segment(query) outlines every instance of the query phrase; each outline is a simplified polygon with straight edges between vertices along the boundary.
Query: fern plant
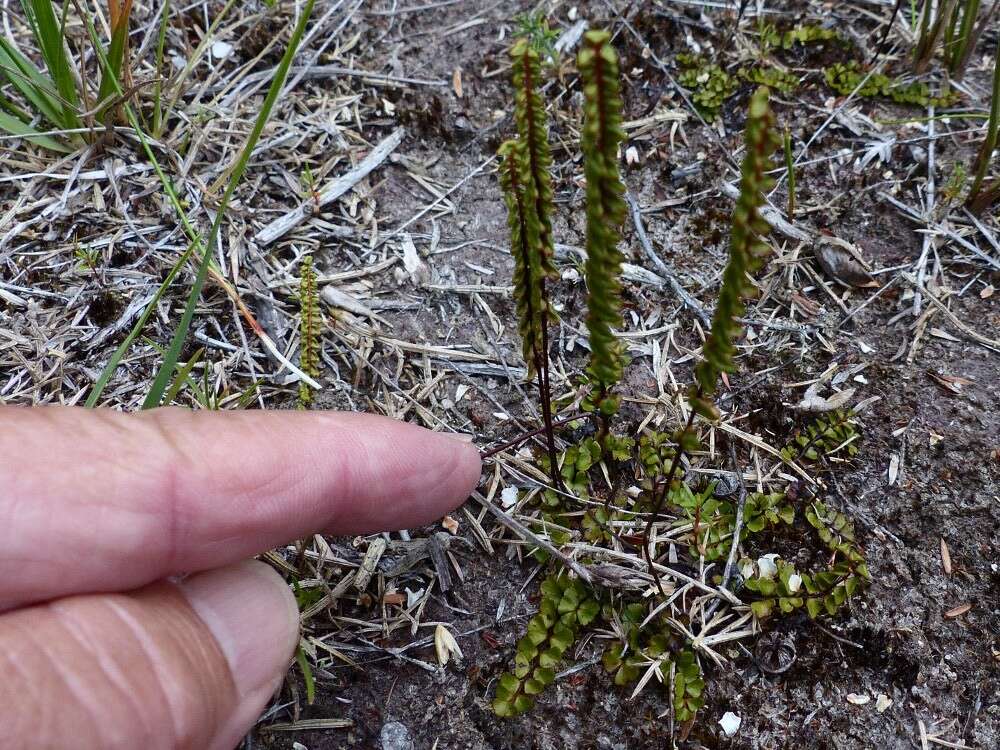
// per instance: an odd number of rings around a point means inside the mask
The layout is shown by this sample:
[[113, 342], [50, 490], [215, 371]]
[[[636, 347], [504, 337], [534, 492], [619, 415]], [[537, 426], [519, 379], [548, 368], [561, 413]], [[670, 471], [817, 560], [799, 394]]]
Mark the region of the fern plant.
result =
[[718, 420], [719, 412], [711, 400], [721, 374], [735, 372], [735, 340], [742, 334], [742, 327], [738, 320], [745, 312], [744, 298], [752, 295], [755, 291], [747, 276], [758, 270], [770, 249], [762, 238], [770, 229], [760, 212], [764, 201], [763, 194], [773, 186], [773, 180], [768, 175], [771, 154], [780, 144], [775, 128], [766, 88], [760, 88], [751, 96], [745, 138], [746, 154], [743, 161], [739, 196], [734, 210], [728, 262], [723, 274], [723, 280], [709, 335], [703, 347], [703, 357], [695, 369], [696, 384], [690, 395], [689, 402], [693, 411], [710, 420]]
[[551, 158], [545, 109], [538, 89], [541, 73], [539, 55], [527, 40], [521, 39], [511, 49], [515, 95], [515, 118], [519, 139], [505, 142], [500, 149], [500, 178], [508, 213], [508, 222], [511, 234], [511, 249], [515, 263], [514, 288], [523, 352], [529, 375], [537, 378], [541, 409], [553, 483], [558, 486], [555, 440], [552, 423], [548, 352], [548, 326], [550, 311], [546, 284], [557, 276], [553, 263], [554, 245], [551, 221], [552, 212]]
[[579, 628], [590, 624], [600, 612], [600, 605], [584, 584], [562, 573], [548, 577], [541, 585], [541, 599], [538, 613], [529, 621], [526, 633], [517, 644], [514, 671], [500, 676], [493, 707], [498, 716], [507, 717], [518, 715], [530, 709], [534, 704], [534, 697], [555, 679], [555, 669], [568, 649], [576, 639]]
[[618, 149], [625, 136], [621, 126], [621, 100], [619, 88], [618, 56], [610, 44], [610, 34], [604, 31], [590, 31], [584, 37], [578, 60], [584, 95], [584, 118], [581, 141], [586, 181], [586, 235], [587, 325], [591, 356], [587, 372], [592, 384], [592, 391], [585, 408], [596, 409], [600, 415], [599, 442], [604, 445], [609, 434], [608, 417], [618, 410], [618, 401], [610, 392], [621, 378], [624, 364], [624, 352], [612, 329], [621, 326], [621, 287], [620, 278], [623, 256], [618, 247], [622, 222], [625, 218], [624, 188], [618, 170]]
[[855, 428], [854, 414], [849, 410], [836, 410], [828, 414], [819, 416], [796, 435], [793, 439], [781, 452], [782, 458], [788, 461], [804, 460], [814, 462], [834, 456], [850, 458], [857, 454], [858, 450], [857, 442], [858, 434]]
[[[321, 315], [316, 275], [311, 256], [306, 255], [301, 261], [300, 270], [299, 302], [300, 306], [300, 369], [315, 380], [319, 373], [319, 360]], [[299, 381], [298, 407], [303, 410], [312, 402], [312, 391], [307, 383]]]
[[[514, 264], [514, 294], [524, 357], [531, 375], [537, 379], [548, 441], [546, 455], [538, 458], [557, 486], [536, 494], [527, 525], [557, 548], [577, 537], [599, 546], [638, 542], [624, 527], [646, 524], [642, 547], [658, 590], [665, 593], [651, 553], [650, 530], [667, 503], [676, 521], [674, 536], [694, 561], [720, 561], [755, 534], [779, 533], [797, 522], [794, 506], [783, 492], [751, 493], [742, 504], [717, 496], [713, 484], [696, 488], [681, 466], [681, 457], [701, 447], [695, 417], [716, 421], [721, 415], [713, 400], [721, 374], [735, 371], [736, 340], [742, 335], [744, 300], [755, 292], [750, 275], [760, 269], [769, 249], [762, 239], [768, 228], [761, 215], [773, 152], [780, 146], [766, 88], [759, 88], [750, 99], [740, 193], [734, 212], [729, 257], [712, 323], [688, 398], [690, 410], [686, 425], [675, 432], [644, 432], [638, 443], [611, 434], [611, 418], [620, 408], [615, 391], [627, 362], [614, 330], [622, 321], [620, 228], [626, 214], [617, 154], [623, 139], [617, 58], [607, 33], [593, 30], [584, 37], [578, 61], [584, 101], [581, 146], [586, 183], [587, 323], [591, 354], [586, 369], [584, 407], [599, 415], [597, 434], [555, 452], [549, 399], [547, 327], [551, 317], [545, 284], [554, 278], [550, 158], [543, 105], [538, 92], [539, 54], [522, 39], [512, 49], [518, 136], [501, 145], [499, 176], [506, 206]], [[551, 563], [550, 550], [530, 552], [552, 571], [542, 584], [539, 608], [516, 647], [512, 670], [499, 678], [492, 707], [499, 716], [512, 717], [531, 709], [538, 695], [554, 681], [559, 663], [583, 630], [599, 621], [615, 634], [601, 661], [616, 685], [645, 685], [652, 676], [673, 687], [670, 699], [676, 720], [688, 723], [703, 704], [704, 678], [689, 627], [660, 613], [660, 603], [633, 591], [616, 594], [594, 589]], [[811, 615], [834, 612], [868, 579], [863, 557], [845, 517], [815, 502], [804, 514], [833, 560], [827, 570], [798, 574], [790, 564], [779, 560], [774, 573], [745, 561], [745, 592], [757, 617], [803, 608]], [[608, 486], [603, 505], [593, 502], [599, 473]], [[638, 492], [622, 492], [617, 481], [628, 476], [638, 482]], [[841, 436], [843, 425], [836, 424], [830, 439]], [[814, 35], [802, 32], [802, 44]]]
[[823, 612], [832, 615], [860, 588], [871, 580], [862, 552], [856, 542], [853, 525], [846, 516], [816, 500], [806, 511], [807, 520], [832, 555], [832, 560], [826, 569], [812, 574], [797, 571], [791, 563], [777, 559], [765, 566], [744, 559], [741, 563], [746, 588], [758, 596], [750, 605], [753, 612], [760, 620], [769, 617], [777, 609], [786, 614], [803, 607], [813, 620]]
[[767, 173], [770, 167], [770, 155], [780, 144], [774, 125], [774, 117], [769, 104], [769, 91], [763, 86], [751, 96], [745, 135], [745, 154], [741, 171], [740, 190], [733, 216], [728, 263], [723, 274], [723, 282], [709, 334], [703, 346], [703, 357], [694, 370], [695, 383], [690, 389], [688, 401], [691, 408], [686, 425], [675, 433], [674, 439], [678, 447], [663, 481], [657, 482], [653, 492], [652, 511], [645, 527], [643, 550], [652, 576], [659, 590], [663, 590], [659, 574], [653, 561], [648, 540], [663, 508], [666, 497], [676, 489], [676, 474], [682, 453], [695, 451], [701, 443], [693, 427], [695, 416], [699, 415], [710, 421], [718, 420], [721, 414], [712, 400], [721, 373], [735, 371], [736, 339], [743, 333], [739, 319], [745, 312], [743, 298], [754, 293], [754, 287], [748, 280], [748, 274], [758, 270], [770, 249], [761, 237], [769, 231], [769, 226], [760, 213], [766, 191], [774, 184]]

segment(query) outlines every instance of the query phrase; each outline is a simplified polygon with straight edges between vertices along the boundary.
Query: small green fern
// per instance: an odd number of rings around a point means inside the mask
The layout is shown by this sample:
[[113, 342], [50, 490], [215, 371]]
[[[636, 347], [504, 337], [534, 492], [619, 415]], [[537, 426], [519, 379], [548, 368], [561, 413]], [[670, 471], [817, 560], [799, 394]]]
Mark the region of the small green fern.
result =
[[858, 450], [859, 435], [855, 427], [854, 413], [850, 410], [839, 409], [818, 417], [806, 426], [805, 429], [796, 434], [790, 443], [782, 450], [781, 455], [785, 460], [792, 461], [804, 460], [814, 462], [831, 457], [844, 458], [851, 458], [857, 454]]
[[534, 706], [534, 697], [555, 680], [555, 669], [571, 645], [575, 642], [579, 628], [589, 624], [600, 614], [600, 605], [583, 583], [564, 574], [549, 576], [541, 585], [541, 599], [538, 613], [529, 621], [525, 636], [519, 640], [516, 649], [514, 671], [501, 675], [492, 707], [497, 715], [503, 717], [517, 716]]
[[543, 332], [546, 302], [543, 298], [540, 280], [543, 275], [543, 262], [539, 242], [540, 225], [534, 207], [534, 188], [528, 165], [527, 153], [522, 140], [508, 140], [501, 145], [498, 153], [500, 157], [500, 182], [508, 214], [508, 224], [514, 261], [513, 287], [523, 354], [530, 378], [538, 371], [543, 344]]
[[702, 117], [711, 122], [717, 117], [723, 104], [738, 89], [738, 81], [717, 64], [711, 63], [696, 55], [680, 53], [676, 58], [681, 70], [677, 79], [680, 84], [691, 91], [691, 101]]
[[760, 619], [768, 617], [777, 609], [786, 614], [805, 607], [810, 618], [815, 618], [824, 612], [833, 616], [858, 589], [868, 584], [871, 580], [863, 554], [856, 542], [853, 525], [846, 516], [816, 500], [806, 511], [806, 518], [833, 556], [833, 562], [824, 570], [811, 574], [798, 572], [792, 564], [779, 559], [773, 561], [774, 569], [762, 570], [750, 560], [741, 561], [741, 569], [749, 573], [744, 582], [747, 589], [760, 597], [750, 603], [752, 612]]
[[513, 83], [515, 91], [515, 119], [519, 139], [524, 147], [531, 188], [530, 194], [535, 204], [534, 217], [538, 224], [537, 252], [542, 275], [541, 282], [546, 278], [558, 278], [553, 264], [554, 244], [551, 220], [554, 210], [551, 172], [552, 160], [548, 137], [548, 127], [545, 108], [538, 88], [542, 77], [538, 53], [523, 39], [515, 43], [510, 53], [513, 65]]
[[523, 350], [529, 376], [534, 375], [537, 379], [548, 454], [553, 469], [552, 482], [558, 486], [558, 476], [555, 472], [556, 452], [552, 420], [552, 402], [548, 371], [548, 323], [550, 312], [546, 287], [547, 280], [558, 277], [553, 263], [554, 243], [552, 232], [553, 195], [551, 181], [551, 158], [545, 109], [538, 89], [541, 73], [538, 53], [524, 38], [516, 42], [511, 51], [515, 97], [515, 118], [519, 138], [501, 145], [500, 179], [507, 205], [515, 266], [515, 292]]
[[899, 104], [925, 107], [932, 104], [941, 107], [954, 105], [959, 99], [959, 93], [953, 89], [938, 96], [933, 96], [927, 83], [920, 81], [906, 81], [891, 78], [881, 73], [867, 74], [858, 62], [853, 60], [846, 63], [835, 63], [824, 71], [824, 77], [828, 86], [842, 96], [850, 95], [856, 91], [856, 95], [867, 98], [876, 97], [887, 98]]
[[[301, 261], [300, 270], [299, 302], [300, 306], [300, 370], [314, 379], [319, 376], [320, 362], [320, 334], [321, 316], [316, 275], [311, 256], [306, 255]], [[312, 392], [308, 384], [300, 381], [298, 395], [298, 408], [306, 409], [312, 400]]]

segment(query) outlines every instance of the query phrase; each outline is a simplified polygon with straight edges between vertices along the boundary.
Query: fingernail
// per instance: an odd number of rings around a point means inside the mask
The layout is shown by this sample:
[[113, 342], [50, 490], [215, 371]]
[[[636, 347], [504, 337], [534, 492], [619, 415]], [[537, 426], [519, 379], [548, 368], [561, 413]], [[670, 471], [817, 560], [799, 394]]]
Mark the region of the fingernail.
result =
[[299, 638], [299, 618], [295, 600], [288, 586], [272, 568], [259, 561], [247, 561], [192, 576], [177, 584], [195, 611], [212, 632], [228, 662], [237, 689], [242, 697], [274, 682], [287, 668]]

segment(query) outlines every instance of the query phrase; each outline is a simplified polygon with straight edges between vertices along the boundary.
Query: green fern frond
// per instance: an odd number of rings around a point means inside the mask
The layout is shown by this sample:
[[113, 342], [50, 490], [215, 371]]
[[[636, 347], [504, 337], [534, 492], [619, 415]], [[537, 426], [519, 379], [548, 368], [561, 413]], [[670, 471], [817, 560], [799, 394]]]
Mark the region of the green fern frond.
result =
[[[311, 256], [305, 256], [301, 261], [299, 294], [300, 310], [300, 369], [306, 374], [315, 379], [319, 373], [320, 324], [321, 320], [316, 275]], [[307, 383], [299, 381], [298, 407], [304, 410], [312, 399], [312, 392]]]
[[734, 210], [729, 259], [723, 275], [723, 282], [709, 335], [703, 347], [703, 358], [695, 370], [696, 385], [689, 398], [693, 411], [709, 419], [718, 419], [719, 412], [711, 400], [721, 373], [735, 371], [736, 339], [741, 335], [742, 327], [738, 320], [746, 311], [742, 298], [752, 295], [754, 289], [746, 275], [759, 269], [770, 248], [761, 238], [770, 228], [759, 212], [764, 201], [763, 193], [772, 186], [773, 180], [767, 175], [771, 154], [781, 144], [774, 127], [774, 117], [769, 105], [769, 91], [761, 86], [751, 98], [746, 129], [746, 154], [743, 162], [739, 197]]
[[618, 56], [610, 44], [610, 33], [603, 31], [591, 31], [585, 35], [578, 61], [584, 91], [584, 119], [581, 140], [586, 181], [586, 242], [587, 258], [585, 270], [588, 288], [588, 327], [591, 358], [588, 371], [601, 391], [606, 391], [621, 379], [623, 364], [623, 351], [611, 328], [621, 326], [621, 289], [620, 278], [623, 256], [617, 246], [620, 239], [620, 229], [625, 217], [624, 188], [618, 170], [618, 150], [624, 136], [621, 124], [621, 108]]
[[541, 270], [545, 277], [557, 278], [557, 273], [553, 264], [554, 244], [551, 219], [554, 212], [551, 170], [552, 160], [548, 137], [548, 127], [545, 108], [538, 88], [541, 77], [539, 55], [526, 39], [520, 39], [514, 45], [510, 53], [513, 64], [513, 81], [515, 92], [515, 118], [519, 139], [524, 145], [528, 170], [531, 177], [532, 198], [539, 226], [538, 237]]
[[530, 378], [534, 375], [539, 356], [543, 349], [543, 331], [546, 301], [542, 295], [540, 280], [542, 276], [542, 254], [539, 242], [540, 224], [535, 208], [535, 194], [524, 141], [508, 140], [502, 144], [498, 152], [500, 159], [500, 183], [508, 214], [508, 224], [511, 237], [511, 250], [514, 260], [513, 289], [522, 344], [522, 352]]
[[589, 624], [600, 614], [600, 604], [583, 583], [564, 574], [553, 574], [542, 583], [539, 611], [529, 622], [525, 636], [520, 639], [517, 645], [514, 670], [501, 676], [492, 706], [497, 716], [508, 717], [519, 715], [534, 706], [534, 698], [554, 681], [556, 668], [566, 652], [576, 639], [580, 628]]

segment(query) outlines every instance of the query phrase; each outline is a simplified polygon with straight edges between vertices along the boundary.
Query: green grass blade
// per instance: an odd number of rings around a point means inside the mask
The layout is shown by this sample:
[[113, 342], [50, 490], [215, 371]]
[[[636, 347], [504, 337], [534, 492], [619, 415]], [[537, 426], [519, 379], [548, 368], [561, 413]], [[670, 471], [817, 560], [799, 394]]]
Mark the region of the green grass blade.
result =
[[306, 689], [307, 705], [313, 705], [315, 698], [315, 679], [305, 653], [300, 645], [296, 651], [296, 660], [302, 673]]
[[57, 18], [51, 0], [21, 0], [21, 3], [40, 49], [51, 79], [62, 101], [60, 127], [69, 128], [80, 127], [80, 121], [77, 113], [79, 109], [79, 101], [76, 83], [65, 48], [63, 26]]
[[973, 164], [974, 180], [969, 195], [969, 203], [975, 202], [978, 196], [989, 169], [992, 155], [997, 145], [1000, 134], [1000, 55], [994, 62], [990, 115], [987, 125], [987, 133]]
[[144, 409], [159, 406], [179, 356], [204, 285], [222, 221], [230, 199], [244, 172], [265, 125], [284, 85], [290, 65], [296, 54], [314, 5], [315, 0], [307, 0], [283, 57], [279, 65], [254, 125], [230, 178], [217, 210], [194, 284], [167, 354], [157, 373], [150, 391], [143, 405]]
[[[205, 351], [204, 346], [197, 351], [179, 371], [165, 397], [164, 402], [168, 404], [172, 403], [179, 393], [181, 389], [189, 379], [190, 374], [194, 367], [200, 360]], [[206, 401], [203, 394], [199, 393], [197, 389], [195, 389], [196, 396], [204, 408]]]
[[[120, 15], [112, 31], [111, 41], [106, 55], [108, 63], [108, 68], [102, 76], [98, 94], [98, 102], [103, 102], [108, 98], [114, 95], [117, 87], [116, 82], [121, 80], [121, 76], [125, 49], [128, 38], [129, 28], [128, 22], [131, 9], [131, 0], [126, 0], [122, 5], [119, 11]], [[97, 117], [101, 119], [101, 113]]]
[[161, 284], [124, 340], [116, 350], [103, 370], [84, 404], [88, 408], [95, 407], [108, 383], [127, 352], [144, 327], [149, 318], [156, 309], [158, 303], [172, 283], [175, 277], [191, 256], [195, 246], [192, 244], [182, 253]]
[[42, 135], [31, 126], [20, 119], [6, 112], [0, 112], [0, 129], [12, 135], [22, 136], [30, 142], [51, 150], [64, 153], [70, 153], [72, 149], [48, 136]]
[[154, 96], [152, 130], [154, 134], [161, 132], [162, 115], [162, 83], [165, 40], [170, 11], [170, 0], [163, 0], [163, 3], [158, 34], [155, 64], [155, 70], [156, 78], [154, 88]]
[[0, 37], [0, 70], [10, 82], [36, 111], [57, 128], [63, 128], [62, 116], [63, 106], [58, 95], [49, 79], [7, 39]]

